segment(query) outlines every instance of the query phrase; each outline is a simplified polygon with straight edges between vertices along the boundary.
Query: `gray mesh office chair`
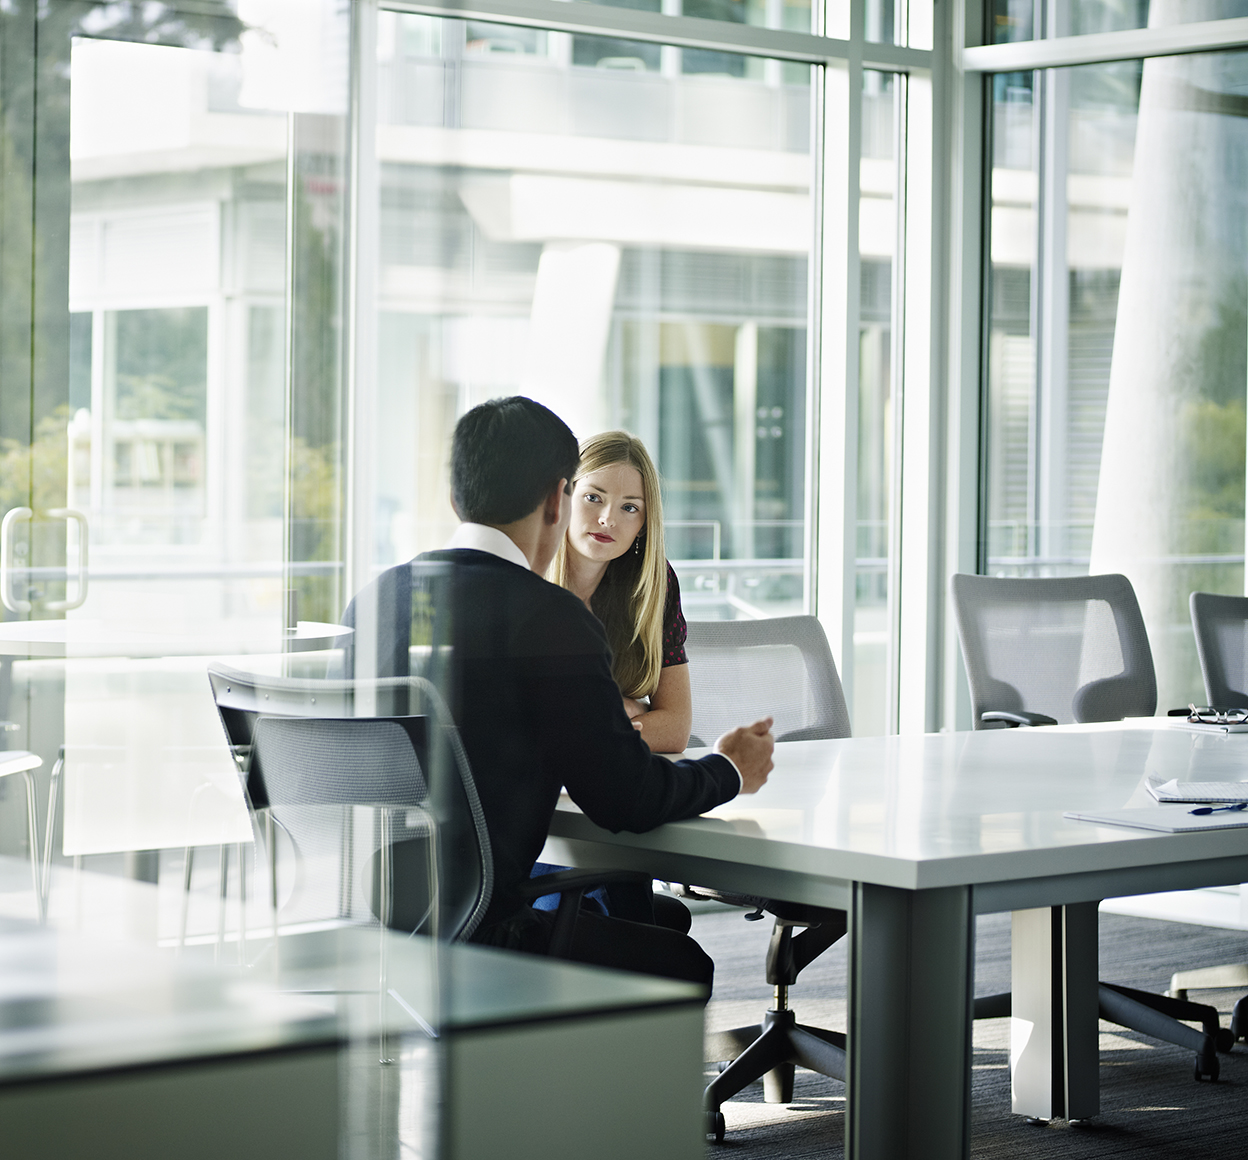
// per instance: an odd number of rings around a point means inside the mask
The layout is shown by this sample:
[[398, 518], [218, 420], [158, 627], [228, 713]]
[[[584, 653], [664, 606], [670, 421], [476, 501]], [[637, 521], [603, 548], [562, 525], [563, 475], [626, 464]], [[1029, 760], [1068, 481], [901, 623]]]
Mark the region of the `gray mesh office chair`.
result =
[[[1128, 579], [1116, 574], [1068, 578], [1006, 579], [960, 574], [952, 577], [951, 587], [960, 642], [971, 692], [974, 729], [1120, 720], [1128, 716], [1149, 716], [1155, 711], [1157, 695], [1152, 656], [1138, 603]], [[1215, 1008], [1101, 982], [1098, 994], [1100, 1018], [1195, 1051], [1194, 1077], [1218, 1079], [1217, 1050], [1228, 1051], [1235, 1040], [1219, 1026]], [[1009, 1014], [1008, 995], [976, 999], [976, 1017]], [[1201, 1023], [1200, 1032], [1179, 1020]]]
[[1248, 597], [1220, 595], [1195, 592], [1190, 595], [1190, 611], [1208, 704], [1220, 707], [1248, 708]]
[[771, 715], [776, 719], [773, 731], [778, 741], [850, 737], [850, 719], [837, 671], [822, 627], [814, 616], [796, 616], [753, 621], [700, 621], [690, 623], [686, 648], [689, 656], [694, 718], [692, 745], [712, 744], [719, 735], [758, 716]]
[[[368, 897], [373, 913], [398, 929], [432, 931], [435, 900], [440, 907], [436, 929], [443, 938], [469, 938], [488, 904], [492, 881], [488, 836], [468, 764], [440, 695], [428, 681], [418, 677], [354, 681], [271, 677], [210, 665], [209, 675], [221, 720], [243, 775], [252, 810], [262, 811], [270, 865], [271, 904], [277, 906], [276, 826], [289, 832], [297, 850], [330, 844], [324, 805], [418, 807], [404, 812], [404, 823], [412, 829], [401, 842], [384, 832], [373, 835], [376, 850], [368, 864]], [[427, 774], [433, 744], [447, 774], [434, 789], [442, 798], [431, 802]], [[447, 871], [439, 875], [434, 851]], [[390, 895], [390, 880], [401, 886]], [[440, 817], [435, 828], [429, 810]]]
[[1035, 579], [1007, 579], [961, 574], [952, 577], [951, 585], [957, 625], [971, 693], [974, 728], [1121, 720], [1126, 716], [1151, 716], [1156, 709], [1156, 685], [1152, 656], [1139, 607], [1129, 581], [1122, 575]]
[[[1190, 611], [1204, 683], [1207, 704], [1220, 707], [1248, 708], [1248, 598], [1195, 592], [1190, 595]], [[1177, 972], [1172, 976], [1169, 994], [1178, 999], [1186, 999], [1189, 989], [1239, 988], [1248, 986], [1248, 962]], [[1248, 1000], [1248, 995], [1238, 1001], [1233, 1009], [1230, 1030], [1235, 1039], [1248, 1038]]]
[[[690, 622], [687, 643], [693, 710], [693, 744], [710, 744], [726, 730], [770, 714], [775, 719], [774, 732], [779, 741], [850, 737], [849, 717], [840, 681], [823, 629], [813, 616], [795, 616], [758, 621]], [[845, 1079], [844, 1034], [799, 1024], [788, 1004], [788, 990], [804, 967], [847, 932], [845, 912], [691, 888], [688, 894], [755, 908], [749, 919], [759, 919], [766, 910], [776, 918], [765, 964], [767, 982], [775, 988], [775, 1004], [758, 1023], [707, 1037], [707, 1056], [713, 1062], [732, 1061], [707, 1088], [704, 1096], [708, 1134], [722, 1142], [725, 1127], [720, 1105], [762, 1076], [768, 1102], [792, 1102], [795, 1064], [840, 1079]]]
[[[403, 839], [384, 833], [375, 836], [376, 849], [365, 870], [371, 911], [394, 930], [434, 933], [445, 939], [467, 940], [474, 933], [488, 907], [493, 887], [493, 867], [488, 833], [467, 757], [437, 687], [421, 677], [316, 680], [259, 676], [215, 664], [208, 671], [223, 727], [240, 767], [252, 809], [267, 811], [273, 909], [277, 907], [274, 821], [317, 840], [306, 824], [307, 807], [328, 804], [375, 804], [420, 807], [436, 818], [436, 827], [418, 825]], [[548, 955], [568, 957], [583, 891], [605, 884], [650, 882], [649, 876], [638, 872], [571, 869], [529, 880], [519, 893], [529, 901], [546, 894], [562, 894]]]

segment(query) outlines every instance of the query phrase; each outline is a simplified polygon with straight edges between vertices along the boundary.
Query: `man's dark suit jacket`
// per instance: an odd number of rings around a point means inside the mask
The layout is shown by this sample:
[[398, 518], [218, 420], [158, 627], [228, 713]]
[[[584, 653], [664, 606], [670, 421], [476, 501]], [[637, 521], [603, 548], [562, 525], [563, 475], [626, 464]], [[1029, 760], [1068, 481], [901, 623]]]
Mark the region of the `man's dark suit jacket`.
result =
[[423, 555], [411, 563], [389, 569], [351, 601], [343, 622], [361, 631], [377, 624], [375, 672], [354, 671], [373, 642], [361, 642], [348, 656], [348, 672], [357, 677], [407, 675], [413, 616], [413, 580], [421, 588], [421, 563], [444, 563], [451, 608], [452, 708], [475, 779], [493, 849], [495, 892], [477, 938], [495, 942], [498, 926], [525, 910], [516, 892], [541, 852], [562, 785], [590, 820], [611, 831], [643, 832], [668, 821], [690, 818], [733, 798], [740, 788], [734, 765], [721, 755], [675, 762], [652, 754], [630, 722], [610, 670], [610, 655], [603, 627], [575, 596], [521, 566], [480, 550], [452, 549]]

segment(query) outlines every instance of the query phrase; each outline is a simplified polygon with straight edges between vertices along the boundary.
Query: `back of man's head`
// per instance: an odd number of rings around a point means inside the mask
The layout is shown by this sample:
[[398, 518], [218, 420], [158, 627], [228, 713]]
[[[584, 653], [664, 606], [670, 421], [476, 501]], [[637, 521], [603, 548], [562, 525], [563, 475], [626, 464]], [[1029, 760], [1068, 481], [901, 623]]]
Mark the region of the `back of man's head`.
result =
[[580, 460], [576, 438], [564, 422], [549, 409], [526, 397], [516, 396], [489, 401], [470, 410], [458, 422], [454, 430], [451, 463], [452, 495], [461, 520], [492, 525], [508, 525], [529, 515], [549, 495], [561, 479], [572, 480]]

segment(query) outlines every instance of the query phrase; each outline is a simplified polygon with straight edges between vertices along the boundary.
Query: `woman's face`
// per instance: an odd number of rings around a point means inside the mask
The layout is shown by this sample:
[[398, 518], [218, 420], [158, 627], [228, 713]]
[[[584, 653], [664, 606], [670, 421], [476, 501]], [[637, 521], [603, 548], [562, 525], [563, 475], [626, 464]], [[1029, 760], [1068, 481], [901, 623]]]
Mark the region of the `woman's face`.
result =
[[605, 563], [615, 559], [632, 549], [635, 539], [646, 527], [646, 518], [642, 478], [639, 470], [627, 464], [613, 464], [580, 477], [574, 485], [571, 522], [567, 533], [570, 550], [593, 561]]

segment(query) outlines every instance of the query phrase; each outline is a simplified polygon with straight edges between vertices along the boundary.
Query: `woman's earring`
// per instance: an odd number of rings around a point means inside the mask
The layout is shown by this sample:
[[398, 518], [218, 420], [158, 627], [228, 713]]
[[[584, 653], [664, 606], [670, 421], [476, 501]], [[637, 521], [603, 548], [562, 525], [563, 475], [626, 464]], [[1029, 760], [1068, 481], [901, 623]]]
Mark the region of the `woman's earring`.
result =
[[642, 550], [640, 534], [635, 538], [634, 547], [634, 554], [640, 556]]

